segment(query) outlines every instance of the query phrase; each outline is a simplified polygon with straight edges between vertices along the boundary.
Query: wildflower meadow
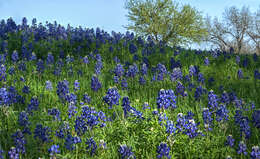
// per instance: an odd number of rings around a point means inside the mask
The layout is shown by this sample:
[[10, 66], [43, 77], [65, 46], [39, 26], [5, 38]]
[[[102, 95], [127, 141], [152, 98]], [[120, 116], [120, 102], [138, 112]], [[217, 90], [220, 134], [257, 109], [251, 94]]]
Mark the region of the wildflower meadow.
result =
[[89, 158], [114, 159], [173, 158], [187, 159], [191, 158], [204, 159], [232, 158], [237, 159], [260, 159], [260, 57], [255, 54], [238, 54], [232, 50], [224, 52], [216, 50], [208, 51], [186, 49], [179, 47], [171, 47], [162, 42], [155, 44], [151, 38], [143, 39], [129, 32], [124, 34], [115, 32], [109, 33], [99, 28], [93, 29], [60, 25], [55, 22], [43, 24], [34, 19], [31, 24], [24, 18], [21, 24], [17, 24], [11, 18], [0, 21], [0, 159], [85, 159]]

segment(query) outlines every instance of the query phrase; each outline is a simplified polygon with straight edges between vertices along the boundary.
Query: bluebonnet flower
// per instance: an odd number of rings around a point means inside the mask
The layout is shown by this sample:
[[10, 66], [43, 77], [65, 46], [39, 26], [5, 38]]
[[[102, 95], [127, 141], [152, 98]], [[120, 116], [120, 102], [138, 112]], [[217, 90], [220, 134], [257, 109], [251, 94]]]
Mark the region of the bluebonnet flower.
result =
[[49, 81], [49, 80], [45, 82], [45, 88], [46, 90], [50, 90], [51, 91], [53, 89], [51, 81]]
[[156, 152], [158, 153], [157, 158], [159, 159], [165, 157], [167, 157], [169, 159], [172, 157], [169, 155], [170, 151], [170, 147], [168, 147], [166, 143], [163, 142], [161, 143], [160, 144], [157, 148]]
[[10, 101], [10, 99], [8, 95], [9, 94], [6, 88], [0, 88], [0, 106], [5, 105], [9, 105]]
[[146, 80], [144, 76], [142, 76], [139, 78], [139, 82], [141, 85], [145, 85], [146, 84]]
[[85, 101], [83, 102], [89, 104], [91, 101], [91, 97], [86, 93], [83, 95], [83, 99], [81, 100]]
[[183, 77], [183, 75], [181, 70], [178, 66], [178, 68], [174, 68], [172, 74], [171, 72], [170, 77], [171, 81], [175, 81], [179, 79], [180, 81]]
[[199, 136], [198, 130], [198, 126], [197, 128], [198, 124], [196, 123], [195, 123], [194, 119], [189, 119], [191, 120], [186, 120], [186, 121], [183, 127], [184, 127], [184, 129], [183, 133], [189, 136], [189, 138], [193, 138], [197, 136], [198, 134]]
[[128, 70], [126, 74], [128, 76], [126, 77], [130, 77], [134, 78], [138, 72], [139, 70], [138, 71], [138, 66], [135, 64], [131, 65], [130, 65]]
[[229, 114], [228, 116], [229, 111], [227, 109], [225, 105], [221, 104], [217, 110], [216, 113], [216, 121], [218, 121], [219, 122], [223, 120], [228, 121]]
[[256, 128], [260, 129], [260, 110], [254, 110], [254, 111], [252, 115], [252, 121], [254, 125]]
[[204, 65], [207, 66], [208, 66], [210, 62], [209, 61], [208, 57], [207, 56], [204, 60]]
[[236, 113], [234, 117], [235, 119], [235, 123], [239, 125], [240, 126], [241, 136], [244, 134], [247, 139], [249, 139], [251, 135], [251, 129], [250, 131], [249, 121], [248, 117], [245, 117], [243, 116], [241, 111], [240, 110], [236, 110]]
[[235, 146], [234, 145], [234, 141], [235, 141], [232, 136], [233, 135], [229, 135], [228, 134], [227, 139], [225, 144], [231, 147]]
[[91, 138], [93, 137], [89, 138], [86, 142], [87, 147], [86, 148], [87, 151], [90, 151], [91, 156], [92, 156], [96, 153], [97, 145], [93, 138]]
[[[14, 66], [12, 66], [9, 68], [8, 72], [10, 75], [13, 75], [15, 73], [15, 69]], [[2, 78], [1, 78], [1, 73], [0, 73], [0, 82]], [[1, 71], [0, 71], [1, 72]]]
[[246, 57], [242, 62], [243, 67], [247, 67], [248, 66], [250, 62], [248, 57]]
[[61, 73], [61, 68], [58, 66], [56, 66], [53, 72], [53, 73], [55, 76], [59, 76]]
[[196, 70], [194, 66], [192, 64], [189, 68], [189, 76], [191, 77], [195, 75], [196, 74]]
[[42, 124], [37, 124], [34, 131], [34, 138], [38, 138], [43, 142], [47, 142], [51, 141], [50, 135], [51, 131], [51, 130], [48, 126], [44, 127], [43, 126]]
[[28, 94], [30, 91], [29, 86], [24, 86], [22, 90], [23, 93]]
[[208, 103], [209, 107], [211, 110], [215, 110], [218, 106], [218, 99], [217, 95], [214, 94], [213, 90], [210, 90], [208, 94]]
[[58, 138], [62, 138], [62, 139], [67, 135], [68, 135], [70, 128], [69, 123], [65, 122], [63, 123], [61, 123], [63, 124], [59, 126], [58, 131], [57, 129], [55, 134]]
[[168, 117], [167, 117], [166, 113], [161, 113], [159, 114], [158, 115], [158, 122], [162, 127], [164, 125], [165, 121], [167, 122], [168, 121]]
[[54, 62], [54, 55], [53, 57], [52, 53], [48, 53], [46, 61], [47, 66], [48, 65], [52, 65]]
[[51, 108], [53, 109], [48, 109], [48, 115], [52, 115], [53, 116], [53, 120], [60, 120], [60, 111], [56, 108]]
[[53, 145], [48, 149], [48, 153], [49, 152], [51, 157], [56, 155], [57, 154], [61, 153], [60, 152], [59, 147], [59, 145]]
[[240, 62], [240, 56], [237, 55], [236, 58], [236, 63], [239, 64]]
[[242, 141], [240, 141], [239, 146], [239, 148], [237, 152], [238, 154], [242, 154], [247, 155], [247, 150], [246, 152], [247, 149], [246, 144]]
[[113, 105], [117, 105], [119, 104], [120, 94], [118, 92], [117, 88], [113, 87], [113, 88], [108, 89], [107, 94], [104, 98], [103, 96], [103, 101], [111, 107], [108, 108], [112, 108]]
[[11, 56], [11, 58], [12, 62], [16, 63], [17, 61], [18, 63], [19, 57], [18, 53], [15, 49]]
[[37, 58], [34, 52], [32, 52], [32, 55], [30, 59], [32, 61], [37, 60]]
[[260, 151], [258, 146], [253, 146], [252, 148], [252, 152], [250, 153], [251, 159], [260, 159]]
[[32, 110], [36, 110], [34, 111], [38, 110], [39, 104], [38, 97], [37, 96], [33, 96], [31, 99], [30, 104], [28, 104], [27, 110], [30, 114], [32, 111]]
[[89, 62], [88, 57], [86, 56], [84, 57], [83, 58], [83, 62], [84, 64], [88, 64]]
[[124, 77], [121, 81], [121, 86], [123, 90], [127, 89], [128, 85], [126, 77], [125, 79]]
[[184, 87], [182, 83], [178, 81], [176, 87], [176, 92], [181, 95], [184, 96], [185, 87]]
[[162, 109], [169, 109], [167, 108], [171, 107], [174, 108], [172, 109], [177, 108], [176, 103], [176, 97], [173, 90], [169, 89], [171, 90], [166, 90], [162, 89], [158, 92], [157, 101], [157, 105], [158, 109], [164, 108]]
[[118, 63], [116, 64], [120, 63], [120, 60], [116, 55], [113, 59], [115, 63]]
[[133, 54], [137, 52], [137, 47], [132, 43], [130, 43], [129, 47], [129, 51], [132, 55]]
[[131, 148], [126, 145], [120, 145], [119, 149], [118, 150], [119, 154], [120, 152], [120, 158], [122, 159], [126, 159], [135, 158], [133, 159], [137, 158], [135, 157], [133, 152], [132, 152]]
[[203, 118], [204, 123], [208, 129], [208, 130], [212, 130], [212, 127], [211, 129], [213, 119], [212, 116], [212, 112], [210, 112], [208, 108], [203, 108], [202, 116]]
[[70, 151], [75, 149], [75, 146], [74, 143], [75, 145], [74, 141], [74, 137], [70, 136], [72, 135], [71, 134], [67, 135], [67, 136], [65, 140], [65, 143], [64, 144], [66, 149], [70, 150]]
[[237, 77], [240, 79], [243, 78], [243, 73], [241, 69], [239, 69], [237, 73]]
[[143, 110], [148, 109], [150, 109], [148, 102], [144, 102], [143, 106]]
[[21, 126], [25, 127], [29, 125], [30, 123], [28, 120], [28, 115], [25, 111], [21, 111], [23, 112], [20, 112], [18, 119], [18, 124]]
[[23, 133], [19, 130], [17, 132], [12, 135], [12, 138], [16, 147], [16, 151], [19, 153], [20, 153], [24, 154], [25, 152], [25, 147], [26, 141]]
[[114, 81], [117, 85], [119, 82], [119, 77], [115, 75], [113, 78]]
[[124, 117], [126, 117], [128, 112], [131, 110], [130, 101], [128, 97], [123, 97], [122, 102], [122, 106], [124, 113]]
[[167, 120], [166, 125], [166, 133], [170, 134], [170, 135], [175, 133], [176, 129], [174, 126], [174, 125], [173, 121]]
[[97, 61], [96, 65], [95, 66], [95, 74], [98, 75], [101, 73], [101, 69], [103, 68], [103, 64], [102, 61]]
[[255, 80], [258, 79], [260, 79], [260, 74], [258, 70], [255, 70], [254, 72], [254, 76]]
[[42, 73], [43, 73], [45, 69], [44, 62], [40, 59], [39, 59], [36, 65], [37, 65], [37, 69], [36, 67], [37, 72]]
[[177, 61], [176, 62], [172, 56], [170, 59], [170, 69], [179, 68], [183, 67], [181, 65], [181, 64], [180, 60]]
[[143, 63], [140, 70], [142, 76], [143, 74], [143, 76], [146, 75], [147, 75], [148, 71], [147, 64]]
[[13, 147], [9, 150], [11, 151], [8, 151], [8, 156], [9, 154], [10, 159], [19, 159], [20, 157], [19, 156], [19, 152], [15, 149], [17, 148]]
[[23, 61], [19, 63], [18, 68], [20, 71], [26, 71], [26, 65]]
[[69, 103], [68, 110], [68, 115], [69, 119], [77, 113], [76, 109], [78, 108], [76, 107], [74, 102], [73, 101]]
[[62, 80], [64, 81], [59, 81], [57, 87], [57, 92], [56, 90], [57, 94], [62, 101], [66, 99], [66, 96], [69, 92], [69, 82], [66, 80]]
[[253, 59], [256, 63], [258, 60], [258, 56], [255, 52], [253, 55]]
[[229, 94], [225, 91], [224, 91], [221, 96], [220, 101], [221, 102], [225, 104], [226, 104], [230, 103]]
[[80, 84], [77, 79], [76, 81], [75, 79], [74, 84], [74, 91], [78, 91], [80, 88]]
[[117, 64], [115, 68], [114, 67], [114, 72], [116, 76], [120, 77], [123, 76], [124, 72], [124, 69], [122, 65], [121, 64]]
[[3, 155], [4, 153], [4, 152], [1, 148], [0, 151], [0, 159], [4, 159]]
[[106, 149], [107, 148], [106, 144], [104, 140], [100, 140], [99, 148], [100, 146], [102, 149]]
[[205, 80], [202, 73], [198, 73], [198, 81], [197, 79], [198, 82], [203, 84]]
[[5, 65], [2, 64], [0, 68], [0, 81], [3, 81], [1, 80], [6, 81], [6, 69]]
[[102, 86], [102, 85], [97, 76], [93, 75], [91, 79], [91, 89], [94, 91], [98, 91]]
[[74, 60], [73, 56], [67, 55], [65, 60], [67, 64], [74, 62]]
[[206, 93], [206, 89], [202, 88], [202, 86], [198, 86], [195, 91], [194, 96], [194, 97], [196, 101], [200, 100], [201, 96]]

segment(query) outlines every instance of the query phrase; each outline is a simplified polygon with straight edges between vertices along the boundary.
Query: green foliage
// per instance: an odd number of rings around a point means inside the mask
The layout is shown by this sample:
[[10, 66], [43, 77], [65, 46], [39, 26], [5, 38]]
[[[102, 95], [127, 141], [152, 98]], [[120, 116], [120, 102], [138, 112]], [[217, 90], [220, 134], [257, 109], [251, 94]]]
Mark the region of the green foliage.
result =
[[180, 45], [184, 45], [193, 42], [200, 42], [203, 37], [207, 34], [201, 14], [194, 8], [189, 5], [185, 5], [181, 6], [176, 2], [172, 2], [172, 0], [127, 0], [125, 6], [128, 11], [127, 19], [131, 22], [126, 28], [135, 32], [139, 35], [144, 37], [151, 36], [155, 42], [163, 41], [173, 46]]

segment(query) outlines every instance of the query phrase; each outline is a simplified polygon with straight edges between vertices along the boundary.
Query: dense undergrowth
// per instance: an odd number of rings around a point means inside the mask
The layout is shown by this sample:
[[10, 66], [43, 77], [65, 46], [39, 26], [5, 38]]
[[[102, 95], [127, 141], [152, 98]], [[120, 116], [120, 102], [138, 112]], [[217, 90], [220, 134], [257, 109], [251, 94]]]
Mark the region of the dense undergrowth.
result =
[[128, 158], [227, 158], [260, 158], [260, 132], [260, 58], [255, 55], [238, 55], [232, 52], [188, 50], [177, 47], [173, 48], [167, 46], [162, 43], [155, 45], [151, 39], [144, 40], [129, 33], [123, 34], [113, 32], [109, 34], [100, 29], [66, 28], [55, 23], [37, 24], [35, 19], [29, 27], [25, 18], [20, 26], [10, 20], [0, 22], [0, 64], [0, 158]]

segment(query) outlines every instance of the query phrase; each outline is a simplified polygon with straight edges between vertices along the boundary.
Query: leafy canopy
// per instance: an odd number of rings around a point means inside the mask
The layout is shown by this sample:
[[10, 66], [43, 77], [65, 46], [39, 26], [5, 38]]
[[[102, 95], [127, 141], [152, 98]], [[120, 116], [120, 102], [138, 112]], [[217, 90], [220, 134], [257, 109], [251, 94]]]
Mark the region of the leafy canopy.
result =
[[197, 10], [189, 5], [184, 5], [180, 7], [178, 3], [171, 0], [126, 0], [125, 7], [128, 11], [127, 19], [131, 22], [125, 27], [129, 30], [133, 30], [137, 35], [144, 37], [151, 36], [154, 41], [157, 42], [162, 41], [172, 46], [190, 43], [193, 42], [200, 42], [204, 38], [207, 33], [207, 31], [204, 26], [203, 18]]

